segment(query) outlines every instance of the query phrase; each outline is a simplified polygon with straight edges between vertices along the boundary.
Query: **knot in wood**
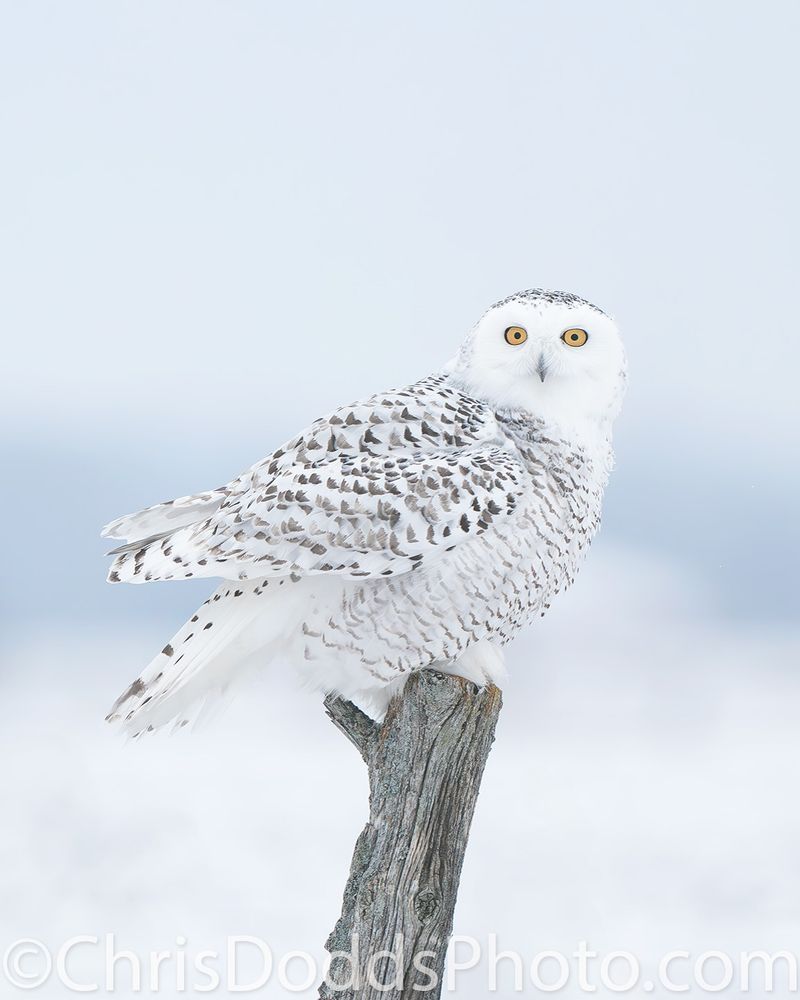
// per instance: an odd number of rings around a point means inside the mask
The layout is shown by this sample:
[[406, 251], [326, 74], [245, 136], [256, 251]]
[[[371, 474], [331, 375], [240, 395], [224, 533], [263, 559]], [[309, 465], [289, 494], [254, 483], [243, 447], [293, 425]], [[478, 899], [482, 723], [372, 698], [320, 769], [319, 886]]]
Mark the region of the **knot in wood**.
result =
[[418, 891], [414, 899], [414, 910], [417, 917], [423, 924], [436, 915], [441, 905], [442, 901], [441, 893], [433, 887], [426, 887]]

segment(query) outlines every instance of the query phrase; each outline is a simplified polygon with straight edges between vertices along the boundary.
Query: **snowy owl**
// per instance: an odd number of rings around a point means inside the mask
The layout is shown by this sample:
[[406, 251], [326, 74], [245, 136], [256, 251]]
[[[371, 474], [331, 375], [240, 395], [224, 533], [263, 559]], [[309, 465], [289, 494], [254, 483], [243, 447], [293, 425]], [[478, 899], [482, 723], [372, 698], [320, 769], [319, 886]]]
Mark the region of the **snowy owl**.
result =
[[616, 325], [605, 312], [573, 294], [535, 289], [516, 293], [489, 308], [468, 335], [456, 356], [439, 372], [403, 389], [384, 391], [321, 418], [226, 486], [153, 506], [109, 523], [102, 534], [124, 542], [114, 550], [108, 581], [137, 583], [204, 577], [222, 578], [222, 583], [115, 703], [108, 717], [136, 735], [167, 725], [184, 726], [214, 695], [227, 690], [250, 664], [293, 663], [313, 686], [352, 699], [378, 716], [411, 672], [427, 668], [449, 671], [480, 683], [503, 676], [502, 648], [523, 625], [544, 614], [554, 596], [570, 584], [599, 524], [602, 495], [612, 465], [611, 428], [622, 402], [626, 376], [625, 353]]

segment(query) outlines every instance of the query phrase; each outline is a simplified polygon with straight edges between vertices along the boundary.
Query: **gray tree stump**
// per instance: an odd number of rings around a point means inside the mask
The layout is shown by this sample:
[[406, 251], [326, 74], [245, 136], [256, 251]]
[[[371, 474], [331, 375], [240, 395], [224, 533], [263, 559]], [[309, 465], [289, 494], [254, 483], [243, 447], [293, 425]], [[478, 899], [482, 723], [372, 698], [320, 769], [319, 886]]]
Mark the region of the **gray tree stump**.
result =
[[324, 704], [331, 719], [359, 750], [369, 769], [370, 816], [357, 841], [345, 890], [341, 915], [325, 946], [331, 954], [330, 970], [318, 993], [321, 1000], [397, 1000], [402, 997], [439, 998], [462, 864], [477, 796], [502, 703], [501, 693], [494, 685], [480, 690], [464, 679], [425, 670], [411, 676], [402, 695], [392, 700], [383, 724], [377, 724], [352, 704], [330, 695]]

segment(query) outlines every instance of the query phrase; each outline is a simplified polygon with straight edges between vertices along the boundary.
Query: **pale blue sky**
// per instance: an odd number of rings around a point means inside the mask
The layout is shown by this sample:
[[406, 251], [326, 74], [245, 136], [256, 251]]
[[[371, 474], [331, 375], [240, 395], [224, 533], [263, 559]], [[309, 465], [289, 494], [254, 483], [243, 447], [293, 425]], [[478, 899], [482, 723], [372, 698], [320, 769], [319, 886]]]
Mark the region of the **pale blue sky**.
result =
[[799, 161], [796, 128], [798, 5], [791, 3], [410, 3], [396, 9], [363, 3], [167, 2], [0, 3], [1, 235], [3, 360], [4, 492], [16, 528], [7, 534], [4, 607], [17, 619], [155, 613], [194, 601], [167, 588], [134, 596], [107, 592], [96, 528], [122, 511], [227, 480], [333, 404], [425, 375], [446, 359], [486, 304], [518, 288], [539, 285], [575, 290], [613, 313], [622, 325], [630, 354], [631, 389], [618, 432], [618, 470], [608, 497], [604, 538], [681, 563], [708, 583], [722, 611], [785, 618], [795, 610], [798, 338], [795, 329]]

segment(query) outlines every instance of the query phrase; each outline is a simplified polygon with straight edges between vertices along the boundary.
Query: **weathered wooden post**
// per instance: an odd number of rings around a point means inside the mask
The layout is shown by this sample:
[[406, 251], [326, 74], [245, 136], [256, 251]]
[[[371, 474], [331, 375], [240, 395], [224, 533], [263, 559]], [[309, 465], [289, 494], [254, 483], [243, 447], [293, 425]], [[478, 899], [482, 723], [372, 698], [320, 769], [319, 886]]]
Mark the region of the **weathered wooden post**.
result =
[[339, 920], [325, 945], [332, 957], [329, 974], [319, 991], [320, 1000], [396, 1000], [403, 997], [439, 997], [461, 870], [475, 804], [502, 703], [500, 690], [493, 686], [480, 689], [464, 679], [431, 671], [422, 671], [411, 676], [402, 695], [392, 700], [383, 723], [377, 724], [349, 702], [330, 696], [325, 703], [330, 718], [358, 749], [369, 768], [370, 817], [356, 844]]

